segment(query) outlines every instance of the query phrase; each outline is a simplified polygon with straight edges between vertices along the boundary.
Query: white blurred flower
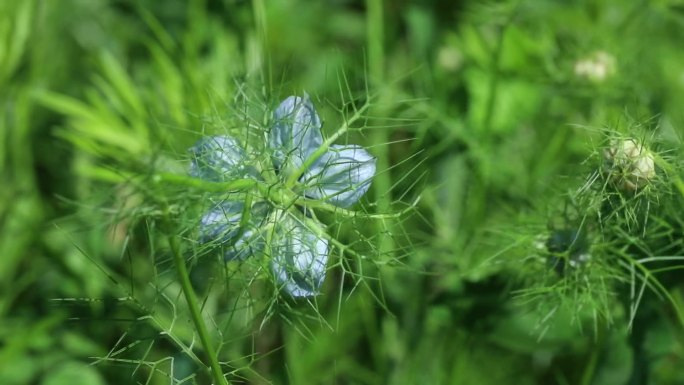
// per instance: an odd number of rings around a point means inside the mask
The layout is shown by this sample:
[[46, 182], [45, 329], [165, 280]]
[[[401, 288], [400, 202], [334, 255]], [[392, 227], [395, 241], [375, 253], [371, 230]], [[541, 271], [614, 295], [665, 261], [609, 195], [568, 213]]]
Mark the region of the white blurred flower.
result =
[[605, 80], [616, 72], [616, 60], [612, 55], [604, 51], [598, 51], [587, 57], [576, 62], [574, 68], [575, 76], [595, 82], [601, 82]]
[[440, 67], [446, 71], [451, 72], [455, 72], [460, 69], [462, 65], [464, 60], [463, 55], [460, 50], [456, 47], [452, 45], [444, 45], [438, 50], [437, 57], [437, 62]]

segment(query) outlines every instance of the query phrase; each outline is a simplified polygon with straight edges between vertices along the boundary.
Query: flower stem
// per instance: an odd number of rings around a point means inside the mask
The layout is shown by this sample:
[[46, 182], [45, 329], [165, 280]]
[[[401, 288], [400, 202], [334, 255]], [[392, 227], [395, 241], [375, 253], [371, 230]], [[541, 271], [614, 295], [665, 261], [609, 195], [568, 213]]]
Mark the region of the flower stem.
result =
[[208, 357], [210, 367], [212, 376], [216, 385], [230, 385], [223, 375], [216, 353], [211, 343], [208, 331], [205, 323], [202, 317], [197, 297], [191, 285], [188, 271], [180, 251], [177, 237], [173, 235], [168, 235], [168, 242], [171, 249], [174, 263], [181, 284], [182, 290], [188, 305], [192, 319], [200, 339], [202, 345]]

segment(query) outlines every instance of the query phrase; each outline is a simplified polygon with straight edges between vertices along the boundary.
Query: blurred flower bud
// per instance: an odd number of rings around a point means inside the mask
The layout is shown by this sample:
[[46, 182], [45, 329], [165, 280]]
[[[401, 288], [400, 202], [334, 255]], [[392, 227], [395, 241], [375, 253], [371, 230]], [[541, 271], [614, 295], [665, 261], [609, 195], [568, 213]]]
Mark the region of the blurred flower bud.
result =
[[559, 229], [551, 232], [546, 240], [545, 245], [549, 255], [548, 263], [552, 266], [557, 273], [563, 275], [567, 268], [576, 268], [590, 260], [592, 255], [589, 252], [589, 242], [585, 232], [577, 229]]
[[611, 179], [616, 180], [623, 190], [634, 191], [639, 188], [644, 186], [655, 177], [656, 174], [653, 154], [637, 141], [633, 139], [613, 140], [609, 148], [604, 151], [604, 157], [608, 166], [608, 170]]

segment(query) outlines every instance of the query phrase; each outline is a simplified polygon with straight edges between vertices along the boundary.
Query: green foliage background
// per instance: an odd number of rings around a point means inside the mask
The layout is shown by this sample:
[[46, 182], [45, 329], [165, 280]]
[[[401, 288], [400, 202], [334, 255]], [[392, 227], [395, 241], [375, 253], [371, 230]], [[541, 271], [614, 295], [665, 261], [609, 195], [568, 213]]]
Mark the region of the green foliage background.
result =
[[[206, 294], [201, 298], [206, 314], [217, 314], [219, 357], [231, 383], [267, 384], [601, 384], [683, 384], [684, 334], [681, 314], [684, 298], [677, 268], [659, 296], [647, 294], [641, 302], [637, 344], [631, 316], [611, 288], [607, 301], [554, 289], [530, 302], [518, 295], [538, 283], [538, 276], [559, 280], [552, 271], [523, 263], [536, 236], [566, 220], [557, 199], [580, 187], [600, 149], [604, 129], [657, 142], [676, 160], [684, 125], [684, 2], [677, 0], [496, 1], [226, 0], [154, 1], [150, 0], [0, 0], [0, 384], [126, 384], [211, 383], [201, 363], [206, 358], [194, 335], [182, 297], [167, 297], [176, 280], [161, 239], [164, 232], [143, 218], [156, 216], [127, 183], [138, 174], [144, 190], [185, 200], [183, 188], [157, 184], [151, 175], [160, 169], [181, 174], [187, 169], [187, 148], [203, 135], [239, 126], [243, 117], [258, 119], [289, 94], [311, 93], [328, 129], [341, 122], [336, 110], [345, 106], [347, 89], [358, 101], [375, 94], [365, 127], [354, 139], [376, 155], [381, 172], [372, 184], [370, 212], [399, 212], [421, 197], [416, 209], [385, 229], [368, 220], [358, 227], [378, 247], [378, 260], [368, 264], [368, 284], [357, 286], [332, 269], [316, 306], [289, 301], [248, 314], [228, 299]], [[191, 272], [196, 284], [229, 280], [233, 286], [250, 284], [232, 271], [220, 273], [197, 264]], [[605, 54], [610, 58], [605, 77], [589, 78], [576, 73], [577, 62]], [[675, 190], [673, 199], [653, 200], [664, 211], [678, 212], [682, 190]], [[681, 257], [681, 226], [671, 225], [672, 254]], [[192, 206], [183, 219], [199, 215]], [[342, 229], [342, 237], [354, 237], [352, 230]], [[674, 182], [682, 175], [675, 161]]]

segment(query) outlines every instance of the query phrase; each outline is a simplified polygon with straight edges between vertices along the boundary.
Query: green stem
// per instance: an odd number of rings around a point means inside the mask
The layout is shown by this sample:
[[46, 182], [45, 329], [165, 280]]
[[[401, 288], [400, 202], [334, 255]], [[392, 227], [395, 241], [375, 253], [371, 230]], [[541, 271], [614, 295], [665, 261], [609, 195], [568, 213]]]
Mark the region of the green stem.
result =
[[490, 71], [492, 76], [488, 85], [488, 89], [487, 100], [485, 106], [485, 111], [482, 124], [482, 128], [486, 134], [490, 134], [492, 131], [492, 125], [497, 99], [497, 92], [501, 74], [500, 63], [503, 51], [505, 35], [508, 29], [513, 22], [517, 12], [517, 3], [513, 10], [512, 10], [503, 24], [494, 49]]
[[[382, 110], [388, 104], [387, 100], [390, 96], [389, 90], [385, 87], [384, 16], [384, 5], [382, 0], [366, 0], [367, 16], [367, 40], [369, 76], [372, 89], [378, 91], [377, 105], [381, 106], [372, 115], [384, 116], [386, 112]], [[376, 119], [369, 135], [371, 142], [374, 146], [374, 154], [376, 158], [376, 168], [381, 171], [374, 176], [372, 186], [377, 204], [378, 213], [390, 213], [392, 198], [391, 193], [392, 183], [389, 171], [390, 167], [389, 152], [389, 134], [380, 119]], [[381, 263], [392, 258], [394, 247], [394, 242], [391, 236], [394, 221], [390, 219], [382, 219], [377, 221], [377, 248], [379, 259], [376, 263]], [[364, 298], [362, 302], [365, 316], [366, 333], [371, 336], [378, 336], [383, 332], [375, 326], [377, 320], [370, 301]], [[373, 348], [371, 354], [378, 367], [385, 367], [387, 363], [385, 352], [380, 348]]]
[[152, 178], [153, 183], [172, 185], [195, 188], [208, 192], [218, 192], [241, 191], [254, 188], [259, 182], [254, 179], [236, 179], [229, 182], [214, 182], [184, 175], [169, 173], [161, 173], [155, 174]]
[[492, 59], [492, 62], [490, 71], [492, 75], [488, 85], [487, 98], [485, 106], [485, 112], [483, 117], [482, 128], [483, 132], [488, 134], [492, 132], [492, 123], [497, 97], [497, 91], [500, 75], [499, 64], [503, 48], [503, 42], [507, 25], [505, 25], [502, 30], [498, 38]]
[[202, 345], [208, 357], [212, 376], [216, 385], [231, 385], [225, 378], [222, 371], [213, 346], [205, 323], [202, 317], [197, 297], [191, 285], [189, 274], [182, 256], [179, 249], [178, 240], [175, 236], [169, 235], [168, 240], [172, 253], [174, 264], [178, 274], [184, 296], [188, 304], [192, 319], [200, 339]]
[[256, 37], [258, 41], [258, 54], [261, 66], [261, 75], [265, 82], [269, 87], [269, 89], [273, 89], [272, 74], [270, 67], [271, 62], [269, 57], [268, 42], [268, 31], [266, 5], [264, 0], [252, 0], [253, 15], [255, 24]]
[[[384, 100], [387, 96], [387, 92], [384, 88], [385, 72], [384, 47], [384, 9], [382, 0], [367, 0], [368, 15], [367, 20], [367, 31], [368, 61], [371, 83], [374, 88], [381, 90], [378, 98], [380, 105], [385, 105]], [[388, 143], [388, 134], [381, 126], [378, 121], [370, 135], [372, 143], [381, 145], [374, 147], [377, 160], [377, 169], [385, 171], [375, 174], [373, 182], [373, 187], [378, 206], [378, 212], [383, 213], [389, 213], [391, 206], [391, 178], [388, 171], [390, 166]], [[379, 227], [378, 242], [378, 250], [380, 255], [388, 257], [394, 247], [392, 239], [387, 234], [392, 225], [391, 221], [382, 220], [377, 223]]]
[[377, 86], [382, 86], [384, 79], [384, 69], [385, 65], [384, 60], [384, 29], [383, 6], [382, 0], [366, 0], [368, 13], [367, 22], [367, 39], [369, 59], [369, 69], [372, 83]]
[[597, 344], [592, 351], [590, 355], [589, 360], [582, 376], [581, 383], [583, 385], [587, 385], [591, 384], [592, 380], [594, 379], [597, 367], [600, 350], [601, 345]]

